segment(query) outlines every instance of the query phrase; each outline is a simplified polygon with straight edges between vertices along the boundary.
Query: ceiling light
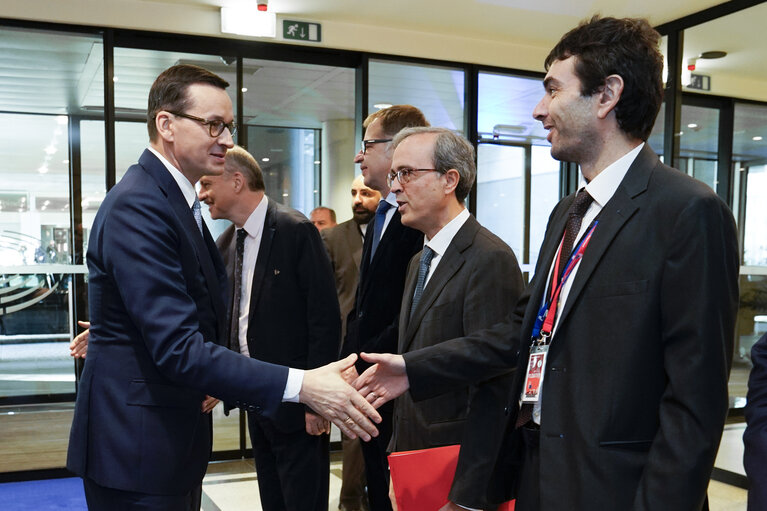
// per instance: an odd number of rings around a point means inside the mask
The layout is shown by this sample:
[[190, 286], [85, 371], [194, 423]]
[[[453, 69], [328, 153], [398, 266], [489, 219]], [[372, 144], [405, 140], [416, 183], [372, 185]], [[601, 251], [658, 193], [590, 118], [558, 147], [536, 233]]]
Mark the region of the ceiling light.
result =
[[699, 55], [699, 58], [704, 59], [718, 59], [727, 56], [727, 51], [715, 50], [713, 51], [708, 51], [704, 52]]
[[318, 165], [322, 162], [320, 160], [316, 160], [315, 159], [314, 164]]
[[53, 145], [52, 144], [48, 146], [44, 149], [44, 150], [46, 154], [51, 155], [55, 154], [57, 152], [57, 148]]
[[754, 141], [762, 141], [763, 139], [763, 137], [761, 136], [755, 136], [751, 139]]
[[119, 80], [120, 79], [116, 76], [113, 77], [113, 82], [118, 82]]
[[263, 157], [261, 161], [264, 162], [269, 162], [270, 160], [271, 159], [267, 157]]
[[70, 161], [67, 159], [63, 160], [62, 159], [62, 164], [65, 165], [69, 165]]
[[376, 108], [380, 110], [383, 109], [392, 107], [393, 105], [389, 103], [378, 103], [373, 105]]
[[247, 87], [242, 87], [241, 90], [242, 93], [246, 93], [248, 91]]
[[254, 7], [256, 6], [244, 4], [230, 7], [221, 7], [221, 32], [250, 36], [276, 38], [276, 16], [274, 13], [264, 12]]
[[693, 129], [698, 128], [698, 125], [694, 123], [691, 123], [687, 125], [688, 128]]

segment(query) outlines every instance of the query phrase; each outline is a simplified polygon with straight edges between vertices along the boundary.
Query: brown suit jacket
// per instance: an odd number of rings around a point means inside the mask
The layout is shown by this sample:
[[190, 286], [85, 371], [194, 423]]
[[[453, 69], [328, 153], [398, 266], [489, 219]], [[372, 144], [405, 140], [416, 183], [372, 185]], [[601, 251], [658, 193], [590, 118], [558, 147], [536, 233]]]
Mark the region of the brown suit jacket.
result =
[[320, 232], [329, 255], [334, 274], [341, 315], [342, 339], [346, 337], [346, 318], [353, 307], [359, 278], [359, 271], [363, 246], [363, 236], [357, 223], [352, 219]]

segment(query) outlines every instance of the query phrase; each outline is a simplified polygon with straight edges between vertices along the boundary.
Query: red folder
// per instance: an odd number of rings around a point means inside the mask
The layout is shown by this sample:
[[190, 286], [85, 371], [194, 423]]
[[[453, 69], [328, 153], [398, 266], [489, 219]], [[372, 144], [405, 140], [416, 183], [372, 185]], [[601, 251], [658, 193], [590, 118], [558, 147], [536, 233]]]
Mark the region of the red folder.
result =
[[[437, 511], [448, 502], [448, 494], [452, 484], [457, 463], [460, 445], [393, 453], [388, 457], [390, 470], [398, 511]], [[514, 505], [512, 500], [499, 506], [498, 511], [514, 511]]]

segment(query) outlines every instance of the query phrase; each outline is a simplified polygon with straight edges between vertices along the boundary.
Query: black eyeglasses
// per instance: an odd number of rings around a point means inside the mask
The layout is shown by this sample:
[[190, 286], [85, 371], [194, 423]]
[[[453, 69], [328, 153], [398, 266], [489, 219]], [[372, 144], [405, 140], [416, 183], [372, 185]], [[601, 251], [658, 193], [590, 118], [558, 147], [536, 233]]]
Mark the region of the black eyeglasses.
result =
[[387, 182], [389, 187], [391, 187], [395, 177], [402, 186], [407, 183], [411, 180], [412, 176], [415, 172], [436, 172], [443, 173], [437, 169], [422, 169], [406, 168], [407, 167], [396, 170], [391, 170], [387, 177]]
[[388, 138], [386, 139], [373, 139], [363, 140], [362, 143], [361, 151], [363, 155], [366, 154], [369, 145], [380, 143], [383, 143], [390, 142], [394, 139]]
[[216, 138], [222, 134], [225, 128], [229, 130], [231, 136], [234, 137], [237, 130], [237, 126], [235, 120], [227, 123], [221, 120], [210, 120], [187, 114], [178, 112], [168, 111], [170, 113], [176, 116], [193, 120], [207, 126], [211, 137]]

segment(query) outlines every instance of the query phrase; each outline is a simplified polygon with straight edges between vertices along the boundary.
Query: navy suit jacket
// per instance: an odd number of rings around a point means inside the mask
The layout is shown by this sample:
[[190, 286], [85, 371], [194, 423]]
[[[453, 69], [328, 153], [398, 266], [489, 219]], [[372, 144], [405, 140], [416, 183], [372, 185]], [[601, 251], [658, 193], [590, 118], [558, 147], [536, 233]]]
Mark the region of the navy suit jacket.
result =
[[201, 483], [211, 451], [210, 419], [199, 409], [206, 393], [225, 400], [246, 402], [265, 415], [273, 415], [280, 404], [287, 377], [287, 368], [245, 358], [216, 343], [226, 327], [224, 268], [207, 227], [201, 236], [189, 207], [173, 177], [155, 155], [147, 150], [107, 195], [93, 223], [87, 256], [89, 271], [89, 303], [91, 326], [89, 349], [79, 389], [71, 432], [67, 463], [68, 469], [105, 487], [150, 494], [183, 495]]
[[745, 413], [747, 425], [743, 438], [745, 446], [744, 457], [744, 466], [749, 480], [748, 505], [748, 511], [757, 511], [767, 509], [767, 465], [764, 461], [767, 457], [767, 334], [764, 334], [752, 348], [751, 357], [753, 368], [749, 376], [747, 402]]
[[[251, 288], [247, 339], [250, 356], [260, 360], [302, 369], [316, 368], [336, 360], [340, 343], [340, 314], [330, 262], [318, 231], [304, 215], [273, 200], [269, 200]], [[305, 429], [304, 405], [296, 403], [282, 403], [273, 419], [275, 426], [286, 433]], [[224, 261], [230, 284], [227, 296], [230, 311], [233, 297], [232, 283], [236, 251], [236, 229], [231, 225], [216, 241]], [[239, 351], [238, 339], [229, 346]]]

